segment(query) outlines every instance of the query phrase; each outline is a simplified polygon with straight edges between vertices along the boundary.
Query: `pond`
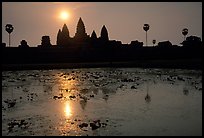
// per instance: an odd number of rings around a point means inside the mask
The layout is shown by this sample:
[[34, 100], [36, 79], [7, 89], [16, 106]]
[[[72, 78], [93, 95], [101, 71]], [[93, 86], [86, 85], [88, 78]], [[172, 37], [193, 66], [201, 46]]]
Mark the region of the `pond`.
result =
[[80, 69], [35, 70], [19, 71], [2, 71], [2, 135], [7, 136], [23, 136], [27, 135], [44, 136], [122, 136], [126, 135], [133, 136], [180, 136], [202, 136], [202, 70], [168, 69], [153, 69], [131, 68], [82, 68]]

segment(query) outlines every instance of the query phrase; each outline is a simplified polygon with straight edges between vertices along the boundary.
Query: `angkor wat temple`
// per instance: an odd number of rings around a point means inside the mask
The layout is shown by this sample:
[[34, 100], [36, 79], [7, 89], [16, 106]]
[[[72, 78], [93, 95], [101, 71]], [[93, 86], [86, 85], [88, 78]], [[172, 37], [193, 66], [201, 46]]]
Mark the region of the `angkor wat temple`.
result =
[[[86, 29], [84, 24], [81, 18], [80, 18], [77, 25], [75, 35], [72, 37], [70, 37], [68, 28], [66, 24], [63, 25], [62, 29], [59, 29], [57, 36], [56, 45], [51, 45], [49, 36], [42, 36], [41, 44], [36, 47], [29, 47], [26, 41], [22, 40], [19, 47], [6, 47], [4, 42], [1, 47], [2, 53], [3, 64], [34, 64], [61, 63], [78, 63], [87, 62], [91, 63], [96, 62], [107, 62], [111, 63], [118, 62], [132, 62], [136, 63], [136, 66], [139, 65], [143, 66], [143, 64], [151, 66], [155, 67], [152, 61], [166, 61], [162, 64], [169, 65], [167, 61], [171, 61], [171, 65], [173, 62], [173, 67], [177, 66], [185, 67], [192, 66], [196, 68], [201, 68], [201, 64], [202, 52], [203, 48], [201, 38], [194, 36], [189, 36], [181, 43], [183, 46], [172, 45], [170, 41], [159, 42], [157, 46], [145, 47], [143, 46], [143, 42], [139, 42], [138, 40], [133, 41], [129, 44], [122, 44], [121, 41], [111, 40], [109, 38], [108, 31], [105, 25], [102, 26], [101, 32], [98, 38], [94, 30], [90, 36], [86, 33]], [[179, 65], [177, 64], [179, 60], [185, 60], [184, 66], [181, 64]], [[164, 65], [157, 63], [157, 67], [163, 67]]]
[[[66, 24], [63, 25], [62, 30], [60, 28], [57, 35], [57, 39], [56, 44], [58, 45], [51, 45], [49, 38], [49, 36], [43, 36], [42, 39], [42, 43], [37, 47], [46, 48], [52, 47], [65, 48], [70, 48], [83, 47], [88, 49], [91, 47], [97, 47], [104, 46], [104, 47], [108, 46], [112, 45], [110, 46], [122, 45], [121, 41], [111, 40], [109, 40], [108, 32], [106, 27], [104, 24], [101, 30], [101, 34], [98, 38], [94, 30], [93, 31], [90, 37], [86, 32], [85, 26], [81, 18], [81, 16], [76, 27], [76, 32], [74, 37], [70, 37], [68, 28]], [[143, 46], [143, 42], [134, 41], [133, 40], [131, 44], [136, 46], [141, 47]]]

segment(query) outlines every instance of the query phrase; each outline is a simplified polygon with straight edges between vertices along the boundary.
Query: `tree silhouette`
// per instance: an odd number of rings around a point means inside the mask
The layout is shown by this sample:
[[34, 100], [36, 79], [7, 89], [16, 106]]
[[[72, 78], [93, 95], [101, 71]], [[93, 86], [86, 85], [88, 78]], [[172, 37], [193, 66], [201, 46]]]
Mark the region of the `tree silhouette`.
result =
[[185, 47], [190, 47], [194, 48], [201, 47], [202, 46], [202, 42], [200, 37], [194, 36], [190, 36], [185, 39], [187, 40], [184, 40], [181, 44]]
[[28, 48], [29, 47], [26, 41], [27, 40], [22, 40], [20, 43], [19, 47], [22, 48]]
[[156, 40], [154, 38], [152, 41], [153, 45], [153, 47], [156, 42]]
[[9, 33], [9, 48], [10, 46], [10, 37], [11, 31], [12, 33], [14, 28], [13, 25], [9, 24], [8, 24], [5, 26], [6, 31]]
[[40, 47], [50, 47], [51, 45], [50, 41], [50, 37], [48, 36], [42, 36], [41, 45]]
[[144, 24], [143, 28], [144, 30], [145, 32], [146, 30], [146, 47], [147, 45], [147, 31], [148, 31], [150, 26], [148, 25], [150, 24]]
[[184, 35], [184, 42], [187, 34], [188, 34], [188, 30], [189, 29], [185, 28], [182, 30], [182, 34]]

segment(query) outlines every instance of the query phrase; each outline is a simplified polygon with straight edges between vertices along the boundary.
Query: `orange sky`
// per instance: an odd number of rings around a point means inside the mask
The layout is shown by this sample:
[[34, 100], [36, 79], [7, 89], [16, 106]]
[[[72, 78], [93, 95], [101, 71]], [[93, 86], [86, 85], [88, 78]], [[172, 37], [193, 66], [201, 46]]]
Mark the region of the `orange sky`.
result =
[[[174, 44], [180, 45], [183, 40], [181, 32], [184, 27], [189, 29], [188, 35], [195, 35], [202, 38], [202, 2], [129, 2], [2, 2], [2, 42], [8, 43], [8, 34], [5, 30], [5, 24], [10, 23], [14, 26], [14, 30], [11, 36], [11, 46], [18, 46], [21, 40], [25, 39], [28, 43], [29, 46], [38, 46], [41, 42], [41, 37], [44, 35], [50, 35], [52, 45], [56, 44], [56, 37], [58, 30], [62, 28], [63, 24], [66, 23], [72, 38], [75, 34], [77, 22], [81, 16], [86, 28], [86, 32], [90, 35], [94, 29], [98, 37], [103, 25], [107, 27], [110, 39], [120, 40], [123, 43], [129, 43], [133, 40], [141, 41], [145, 43], [145, 31], [143, 30], [143, 26], [146, 22], [150, 25], [150, 29], [148, 32], [148, 45], [152, 45], [152, 40], [156, 38], [157, 42], [168, 40]], [[59, 18], [60, 14], [62, 10], [69, 11], [70, 18], [66, 21]]]

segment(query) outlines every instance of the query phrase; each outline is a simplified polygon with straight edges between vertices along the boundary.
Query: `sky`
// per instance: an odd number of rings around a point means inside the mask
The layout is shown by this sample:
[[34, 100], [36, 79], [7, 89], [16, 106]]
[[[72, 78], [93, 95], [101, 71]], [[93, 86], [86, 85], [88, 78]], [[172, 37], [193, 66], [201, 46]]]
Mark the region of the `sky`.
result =
[[[182, 35], [182, 31], [184, 28], [188, 28], [188, 36], [194, 35], [202, 38], [202, 2], [2, 2], [2, 41], [8, 45], [8, 34], [5, 29], [6, 24], [12, 24], [14, 28], [13, 32], [11, 34], [11, 46], [16, 47], [20, 44], [21, 40], [26, 40], [30, 47], [35, 47], [41, 44], [41, 40], [42, 36], [46, 35], [50, 36], [51, 44], [55, 45], [58, 30], [62, 28], [64, 23], [66, 23], [71, 37], [74, 37], [76, 31], [76, 27], [79, 19], [81, 17], [85, 25], [87, 34], [91, 36], [92, 31], [94, 30], [99, 38], [103, 24], [107, 28], [110, 40], [115, 40], [122, 41], [123, 44], [129, 44], [135, 40], [146, 43], [146, 33], [143, 29], [143, 24], [149, 24], [150, 28], [147, 32], [148, 46], [152, 46], [152, 40], [155, 39], [156, 43], [163, 41], [169, 41], [174, 45], [181, 45], [180, 43], [184, 40], [184, 36]], [[70, 15], [67, 20], [61, 18], [61, 11], [65, 11]]]

